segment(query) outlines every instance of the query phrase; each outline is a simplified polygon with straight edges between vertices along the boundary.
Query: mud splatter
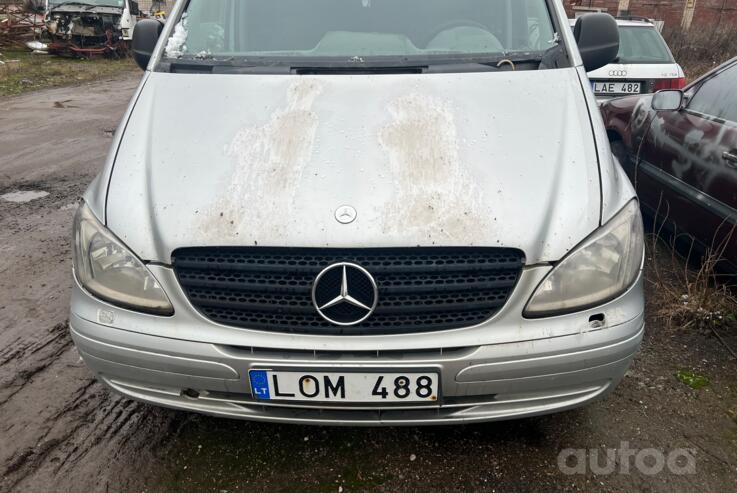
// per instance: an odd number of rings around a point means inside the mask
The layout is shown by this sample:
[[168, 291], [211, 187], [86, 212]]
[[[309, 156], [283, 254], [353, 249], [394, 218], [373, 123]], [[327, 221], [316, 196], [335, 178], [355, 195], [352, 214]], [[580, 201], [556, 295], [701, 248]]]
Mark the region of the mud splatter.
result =
[[[311, 158], [319, 118], [312, 110], [313, 105], [323, 88], [317, 80], [303, 79], [291, 85], [288, 91], [286, 107], [277, 110], [264, 126], [245, 128], [238, 132], [226, 150], [226, 154], [237, 160], [231, 183], [223, 199], [216, 204], [207, 220], [208, 230], [214, 226], [216, 234], [236, 234], [241, 231], [248, 231], [256, 234], [268, 230], [270, 236], [281, 234], [287, 225], [271, 216], [271, 211], [280, 211], [280, 217], [289, 217], [304, 168]], [[258, 204], [250, 209], [248, 203]]]
[[384, 232], [426, 232], [434, 240], [463, 240], [467, 243], [486, 235], [489, 226], [487, 213], [482, 210], [481, 192], [469, 175], [460, 158], [456, 127], [453, 115], [448, 103], [422, 95], [411, 94], [395, 100], [389, 107], [393, 121], [381, 130], [379, 137], [380, 143], [389, 155], [390, 169], [394, 179], [396, 199], [388, 204], [383, 227]]

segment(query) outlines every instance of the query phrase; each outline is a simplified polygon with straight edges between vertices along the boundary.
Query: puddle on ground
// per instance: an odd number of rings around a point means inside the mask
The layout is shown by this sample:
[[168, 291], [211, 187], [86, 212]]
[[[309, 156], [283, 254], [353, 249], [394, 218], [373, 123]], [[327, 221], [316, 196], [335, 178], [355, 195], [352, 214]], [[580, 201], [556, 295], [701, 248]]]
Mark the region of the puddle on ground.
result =
[[0, 195], [0, 199], [8, 202], [19, 203], [24, 203], [48, 196], [50, 193], [43, 191], [16, 191]]

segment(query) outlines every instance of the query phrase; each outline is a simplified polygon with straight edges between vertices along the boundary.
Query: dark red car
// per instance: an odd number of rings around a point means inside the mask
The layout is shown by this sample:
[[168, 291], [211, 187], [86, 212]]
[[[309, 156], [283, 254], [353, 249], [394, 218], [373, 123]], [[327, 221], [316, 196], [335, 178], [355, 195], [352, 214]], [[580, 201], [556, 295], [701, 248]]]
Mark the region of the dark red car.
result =
[[618, 158], [636, 188], [644, 215], [654, 218], [671, 233], [688, 233], [698, 250], [715, 249], [722, 244], [729, 270], [737, 270], [737, 149], [737, 57], [713, 70], [680, 91], [668, 90], [649, 95], [628, 97], [607, 101], [601, 108], [614, 155]]

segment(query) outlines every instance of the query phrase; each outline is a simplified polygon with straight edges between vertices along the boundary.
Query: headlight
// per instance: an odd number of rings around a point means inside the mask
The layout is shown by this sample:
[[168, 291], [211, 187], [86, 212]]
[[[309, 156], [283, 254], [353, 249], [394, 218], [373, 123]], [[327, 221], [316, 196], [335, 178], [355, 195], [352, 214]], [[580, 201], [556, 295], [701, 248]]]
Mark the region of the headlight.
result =
[[644, 251], [644, 238], [642, 220], [637, 201], [632, 199], [618, 214], [579, 245], [560, 262], [555, 267], [539, 285], [530, 299], [524, 311], [524, 316], [532, 318], [564, 314], [600, 305], [615, 298], [623, 293], [636, 281], [642, 266]]
[[86, 204], [82, 204], [75, 215], [73, 233], [73, 259], [74, 271], [80, 284], [91, 293], [112, 304], [134, 310], [163, 315], [173, 315], [173, 308], [162, 288], [142, 262], [131, 252], [106, 228], [93, 215]]

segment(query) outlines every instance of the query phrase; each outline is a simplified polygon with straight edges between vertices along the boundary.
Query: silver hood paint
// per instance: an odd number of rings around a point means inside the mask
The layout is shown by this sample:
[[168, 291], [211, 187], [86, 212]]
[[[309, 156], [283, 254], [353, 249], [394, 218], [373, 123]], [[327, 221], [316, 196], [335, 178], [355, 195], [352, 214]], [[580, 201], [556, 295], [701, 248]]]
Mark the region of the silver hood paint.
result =
[[[107, 194], [106, 225], [143, 259], [168, 263], [175, 248], [201, 245], [350, 246], [482, 245], [516, 247], [525, 251], [528, 264], [558, 260], [599, 225], [601, 209], [599, 168], [589, 116], [576, 68], [554, 70], [450, 74], [293, 76], [285, 75], [217, 75], [149, 73], [121, 138]], [[346, 226], [335, 221], [334, 210], [345, 203], [359, 211], [357, 220]]]

